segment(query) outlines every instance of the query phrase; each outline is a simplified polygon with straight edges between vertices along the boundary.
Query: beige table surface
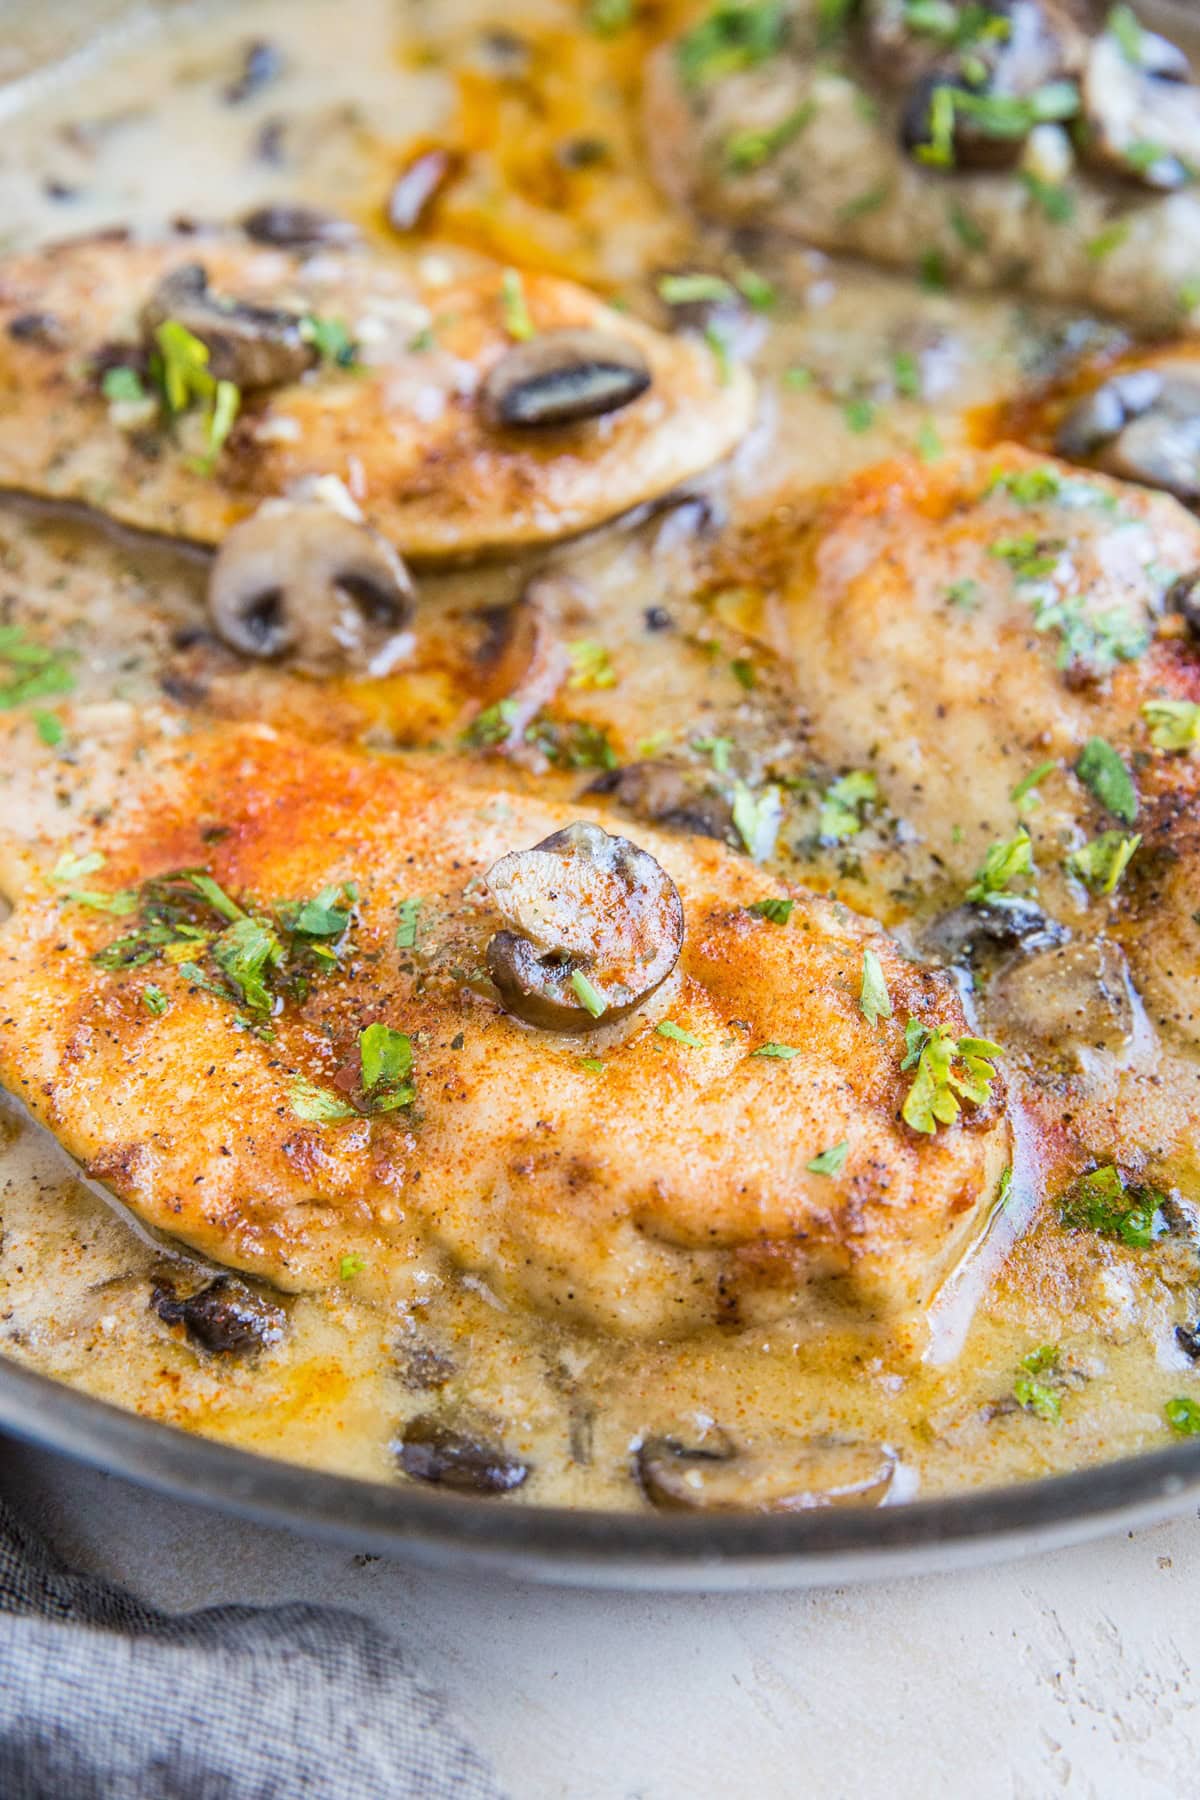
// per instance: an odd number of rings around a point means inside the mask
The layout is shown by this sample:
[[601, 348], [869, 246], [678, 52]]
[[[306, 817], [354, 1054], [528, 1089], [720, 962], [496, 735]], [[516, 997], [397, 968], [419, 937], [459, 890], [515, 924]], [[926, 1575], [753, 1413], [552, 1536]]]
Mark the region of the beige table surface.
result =
[[279, 1531], [234, 1522], [7, 1442], [0, 1445], [0, 1488], [67, 1556], [167, 1608], [309, 1599], [363, 1611], [403, 1641], [431, 1684], [443, 1691], [517, 1800], [655, 1800], [845, 1796], [847, 1800], [1036, 1800], [1055, 1795], [1193, 1800], [1200, 1770], [1200, 1525], [1195, 1518], [994, 1569], [824, 1592], [690, 1597], [569, 1592], [370, 1561]]

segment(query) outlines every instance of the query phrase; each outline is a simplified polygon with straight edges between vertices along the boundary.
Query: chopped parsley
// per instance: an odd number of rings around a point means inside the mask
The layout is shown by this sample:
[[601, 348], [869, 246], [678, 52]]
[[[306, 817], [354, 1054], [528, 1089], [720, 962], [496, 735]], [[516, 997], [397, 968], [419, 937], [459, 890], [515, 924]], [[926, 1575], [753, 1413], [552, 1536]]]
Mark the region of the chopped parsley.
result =
[[555, 720], [546, 715], [539, 715], [526, 729], [524, 736], [526, 742], [535, 747], [556, 767], [571, 770], [595, 768], [612, 769], [618, 767], [619, 759], [603, 727], [586, 720]]
[[94, 850], [78, 855], [69, 851], [62, 853], [47, 878], [51, 883], [58, 884], [77, 881], [101, 868], [106, 860], [103, 853]]
[[1016, 580], [1023, 583], [1037, 581], [1054, 573], [1058, 566], [1063, 545], [1060, 540], [1046, 541], [1040, 539], [1033, 533], [996, 539], [989, 547], [989, 554], [1008, 563]]
[[580, 1065], [592, 1075], [601, 1075], [605, 1073], [606, 1066], [602, 1059], [594, 1057], [579, 1057]]
[[608, 1002], [586, 975], [580, 971], [574, 971], [571, 976], [571, 986], [580, 1003], [592, 1018], [600, 1018], [608, 1008]]
[[709, 756], [714, 770], [718, 774], [728, 773], [730, 766], [730, 754], [734, 746], [732, 739], [720, 736], [692, 740], [692, 747], [696, 752]]
[[730, 342], [717, 322], [714, 320], [705, 325], [703, 335], [717, 365], [718, 380], [722, 386], [728, 386], [733, 377], [733, 360]]
[[1014, 785], [1009, 798], [1019, 811], [1029, 810], [1039, 804], [1039, 798], [1035, 791], [1039, 784], [1057, 769], [1057, 762], [1048, 760], [1035, 768]]
[[336, 1093], [313, 1083], [298, 1075], [293, 1077], [289, 1085], [289, 1099], [292, 1112], [304, 1122], [316, 1124], [332, 1123], [357, 1116], [356, 1109]]
[[847, 401], [843, 407], [843, 418], [848, 430], [856, 434], [863, 434], [871, 428], [875, 419], [875, 405], [866, 397], [856, 397]]
[[922, 382], [918, 357], [910, 350], [899, 350], [893, 357], [893, 381], [897, 394], [907, 398], [919, 398], [922, 391]]
[[62, 744], [66, 736], [66, 729], [58, 715], [49, 711], [38, 711], [33, 714], [33, 722], [38, 737], [42, 744], [49, 748], [55, 748]]
[[1101, 895], [1109, 895], [1114, 892], [1142, 839], [1140, 834], [1131, 835], [1115, 830], [1109, 830], [1070, 854], [1067, 859], [1068, 870], [1080, 878], [1090, 890]]
[[874, 776], [868, 771], [853, 770], [836, 780], [823, 794], [818, 822], [818, 835], [823, 843], [842, 843], [858, 834], [863, 828], [862, 810], [878, 799], [878, 785]]
[[350, 1253], [342, 1256], [339, 1262], [339, 1279], [343, 1281], [351, 1280], [365, 1269], [366, 1265], [365, 1258], [359, 1253]]
[[1132, 1248], [1147, 1248], [1166, 1230], [1160, 1211], [1164, 1197], [1159, 1191], [1145, 1185], [1128, 1185], [1116, 1165], [1107, 1164], [1079, 1176], [1060, 1199], [1059, 1211], [1062, 1224], [1069, 1229], [1087, 1229], [1101, 1236], [1114, 1238]]
[[1112, 8], [1106, 21], [1105, 30], [1114, 38], [1127, 62], [1135, 68], [1140, 69], [1144, 66], [1145, 47], [1143, 30], [1132, 8], [1126, 4], [1118, 4]]
[[511, 339], [518, 342], [528, 341], [535, 336], [535, 330], [529, 312], [523, 283], [520, 273], [512, 268], [507, 268], [502, 272], [500, 296], [504, 327]]
[[915, 1131], [932, 1135], [939, 1124], [950, 1125], [960, 1116], [962, 1099], [981, 1106], [989, 1099], [996, 1072], [993, 1060], [1002, 1053], [999, 1044], [967, 1036], [956, 1041], [942, 1025], [931, 1028], [911, 1017], [906, 1026], [906, 1055], [901, 1065], [902, 1072], [915, 1067], [916, 1072], [902, 1109], [902, 1118]]
[[864, 952], [859, 1002], [860, 1010], [871, 1025], [877, 1024], [880, 1018], [890, 1018], [894, 1012], [880, 960], [876, 952], [868, 948]]
[[1122, 246], [1128, 239], [1131, 227], [1129, 221], [1116, 221], [1086, 242], [1085, 247], [1086, 254], [1092, 261], [1100, 262], [1106, 259]]
[[597, 36], [606, 37], [616, 36], [628, 28], [633, 21], [635, 10], [634, 0], [588, 0], [585, 15], [585, 21], [588, 29]]
[[156, 1017], [164, 1015], [168, 1009], [169, 1003], [167, 997], [156, 984], [147, 984], [142, 991], [142, 1002], [149, 1012]]
[[299, 329], [301, 337], [315, 349], [322, 361], [346, 369], [352, 368], [356, 362], [357, 346], [343, 320], [337, 318], [307, 315], [301, 319]]
[[1055, 224], [1067, 223], [1073, 218], [1075, 211], [1075, 200], [1073, 194], [1064, 186], [1044, 179], [1028, 170], [1021, 173], [1023, 183], [1046, 219]]
[[810, 100], [799, 105], [775, 125], [767, 128], [745, 128], [732, 133], [725, 143], [725, 160], [730, 170], [739, 174], [750, 173], [760, 168], [803, 133], [816, 115], [816, 104]]
[[675, 51], [681, 77], [686, 87], [696, 88], [743, 69], [752, 68], [771, 58], [782, 45], [786, 23], [784, 0], [719, 0], [709, 14], [679, 40]]
[[821, 1175], [835, 1175], [840, 1173], [846, 1162], [849, 1148], [848, 1141], [844, 1141], [826, 1149], [808, 1161], [805, 1166], [808, 1172]]
[[208, 346], [176, 320], [168, 318], [155, 331], [157, 350], [151, 361], [151, 369], [169, 416], [176, 419], [196, 406], [206, 420], [207, 455], [200, 464], [202, 472], [209, 473], [227, 439], [240, 409], [241, 393], [233, 382], [215, 378], [209, 370], [210, 353]]
[[1061, 639], [1056, 665], [1062, 670], [1077, 665], [1086, 666], [1099, 674], [1108, 673], [1118, 662], [1135, 662], [1149, 646], [1151, 633], [1147, 625], [1130, 617], [1122, 608], [1115, 607], [1098, 614], [1091, 612], [1083, 595], [1060, 599], [1046, 594], [1035, 601], [1034, 627], [1038, 632], [1059, 631]]
[[75, 676], [71, 664], [75, 658], [75, 652], [53, 650], [28, 638], [22, 627], [15, 625], [0, 625], [0, 710], [11, 710], [32, 700], [71, 692], [75, 686]]
[[242, 1004], [251, 1012], [266, 1015], [272, 1011], [273, 995], [267, 984], [268, 971], [276, 967], [283, 959], [283, 947], [275, 931], [260, 918], [242, 917], [230, 924], [211, 944], [212, 959], [230, 984]]
[[1194, 702], [1165, 700], [1145, 702], [1140, 710], [1150, 730], [1151, 741], [1155, 748], [1174, 751], [1191, 749], [1200, 743], [1200, 705]]
[[782, 1060], [790, 1060], [801, 1054], [800, 1049], [788, 1045], [774, 1042], [767, 1042], [754, 1050], [750, 1053], [752, 1057]]
[[702, 1040], [677, 1025], [673, 1021], [665, 1020], [656, 1025], [655, 1030], [658, 1035], [691, 1048], [703, 1047]]
[[979, 603], [980, 594], [979, 583], [971, 578], [965, 578], [951, 584], [947, 589], [946, 596], [947, 603], [965, 612], [975, 611]]
[[945, 448], [943, 441], [932, 419], [924, 418], [919, 428], [916, 445], [918, 455], [923, 463], [929, 464], [937, 461], [943, 456]]
[[719, 274], [697, 271], [663, 275], [656, 286], [659, 297], [669, 306], [711, 303], [719, 304], [732, 302], [735, 297], [735, 290], [732, 283]]
[[398, 921], [395, 937], [395, 947], [399, 949], [410, 950], [416, 947], [419, 917], [423, 903], [418, 899], [410, 898], [398, 901], [396, 909]]
[[367, 1110], [373, 1113], [392, 1111], [412, 1103], [416, 1096], [415, 1086], [408, 1079], [412, 1071], [413, 1053], [411, 1037], [377, 1020], [359, 1032], [360, 1077]]
[[753, 691], [757, 684], [757, 675], [753, 664], [748, 658], [733, 658], [729, 665], [730, 671], [737, 683], [746, 691]]
[[1059, 1355], [1057, 1345], [1042, 1345], [1021, 1359], [1019, 1373], [1014, 1382], [1013, 1397], [1021, 1407], [1045, 1422], [1057, 1422], [1061, 1415], [1061, 1398], [1053, 1385], [1039, 1378], [1044, 1374], [1057, 1370]]
[[783, 814], [782, 797], [779, 787], [769, 786], [756, 795], [746, 783], [737, 782], [732, 807], [733, 822], [748, 854], [756, 861], [765, 861], [774, 851]]
[[794, 908], [795, 903], [792, 899], [771, 897], [752, 903], [746, 910], [775, 924], [783, 925], [787, 924]]
[[1190, 1397], [1176, 1397], [1167, 1401], [1164, 1406], [1164, 1414], [1167, 1422], [1173, 1432], [1178, 1436], [1187, 1437], [1200, 1435], [1200, 1405]]
[[1129, 769], [1117, 751], [1104, 739], [1094, 736], [1086, 744], [1075, 765], [1076, 774], [1104, 809], [1124, 824], [1133, 825], [1138, 815], [1138, 798]]
[[839, 210], [838, 217], [842, 222], [851, 222], [856, 219], [871, 214], [886, 204], [891, 194], [891, 186], [887, 183], [880, 183], [845, 203]]
[[607, 650], [602, 643], [591, 639], [581, 639], [567, 645], [567, 653], [571, 669], [567, 686], [575, 690], [606, 689], [615, 686], [617, 679]]
[[1015, 881], [1033, 873], [1033, 849], [1029, 831], [1022, 825], [1012, 839], [995, 843], [990, 847], [965, 896], [968, 902], [988, 901], [997, 896], [1009, 893]]
[[773, 283], [751, 268], [743, 268], [735, 276], [735, 285], [742, 296], [755, 311], [763, 312], [772, 310], [778, 301], [778, 293]]

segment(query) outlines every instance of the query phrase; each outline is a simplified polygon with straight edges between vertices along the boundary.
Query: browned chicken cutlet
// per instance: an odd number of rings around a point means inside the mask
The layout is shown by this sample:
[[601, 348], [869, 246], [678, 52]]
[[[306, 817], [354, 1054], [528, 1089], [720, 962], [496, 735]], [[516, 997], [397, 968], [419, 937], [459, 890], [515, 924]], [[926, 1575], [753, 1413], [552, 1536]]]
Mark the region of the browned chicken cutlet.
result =
[[[899, 1316], [924, 1302], [984, 1221], [1010, 1154], [1001, 1086], [964, 1103], [959, 1118], [915, 1131], [899, 1117], [915, 1073], [903, 1070], [906, 1021], [925, 1041], [961, 1038], [968, 1028], [949, 982], [908, 962], [868, 921], [801, 891], [773, 918], [751, 908], [780, 894], [764, 873], [718, 844], [639, 829], [636, 838], [676, 883], [683, 903], [684, 944], [677, 970], [626, 1020], [583, 1036], [527, 1027], [505, 1011], [483, 973], [498, 915], [482, 879], [500, 856], [535, 844], [578, 816], [559, 802], [459, 785], [443, 771], [315, 748], [260, 728], [197, 737], [169, 754], [96, 839], [85, 872], [39, 870], [24, 884], [0, 948], [0, 1075], [88, 1171], [150, 1222], [223, 1262], [297, 1289], [329, 1284], [345, 1256], [361, 1257], [383, 1287], [402, 1285], [432, 1249], [486, 1283], [504, 1301], [634, 1334], [680, 1334], [710, 1322], [804, 1314], [818, 1295], [847, 1302], [865, 1319]], [[877, 955], [894, 1013], [871, 1024], [859, 1005], [866, 949]], [[163, 889], [144, 885], [180, 869], [194, 872]], [[370, 1080], [382, 1042], [392, 1074]]]

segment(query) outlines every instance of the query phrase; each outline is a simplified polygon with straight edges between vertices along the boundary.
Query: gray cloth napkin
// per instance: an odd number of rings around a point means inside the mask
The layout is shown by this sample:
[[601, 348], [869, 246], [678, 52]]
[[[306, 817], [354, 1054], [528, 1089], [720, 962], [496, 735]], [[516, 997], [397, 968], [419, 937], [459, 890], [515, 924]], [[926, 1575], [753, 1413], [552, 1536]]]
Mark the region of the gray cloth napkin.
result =
[[378, 1800], [503, 1799], [488, 1769], [448, 1717], [441, 1702], [414, 1679], [396, 1644], [365, 1619], [305, 1603], [262, 1609], [235, 1605], [175, 1616], [155, 1612], [124, 1591], [62, 1567], [0, 1501], [0, 1795], [5, 1800]]

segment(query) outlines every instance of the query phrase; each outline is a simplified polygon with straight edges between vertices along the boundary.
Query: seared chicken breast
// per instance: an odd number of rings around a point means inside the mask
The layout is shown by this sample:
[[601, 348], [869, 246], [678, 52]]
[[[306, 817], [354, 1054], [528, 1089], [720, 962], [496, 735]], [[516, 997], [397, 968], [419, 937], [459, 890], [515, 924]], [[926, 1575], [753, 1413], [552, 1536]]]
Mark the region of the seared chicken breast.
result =
[[393, 547], [413, 558], [439, 559], [546, 542], [583, 531], [676, 487], [728, 455], [749, 425], [752, 384], [743, 370], [723, 370], [707, 345], [658, 333], [565, 280], [449, 258], [400, 259], [349, 248], [306, 255], [223, 235], [199, 235], [148, 244], [106, 235], [11, 259], [0, 267], [0, 484], [32, 494], [82, 502], [127, 525], [213, 545], [260, 502], [309, 479], [335, 476]]
[[[638, 828], [626, 901], [596, 914], [619, 939], [615, 970], [588, 956], [589, 913], [551, 895], [540, 914], [514, 892], [513, 853], [548, 849], [581, 812], [531, 796], [461, 785], [446, 771], [351, 755], [249, 728], [192, 738], [141, 773], [113, 819], [67, 860], [32, 871], [29, 845], [9, 852], [15, 907], [0, 948], [0, 1074], [86, 1169], [147, 1221], [222, 1262], [297, 1290], [335, 1282], [347, 1256], [367, 1265], [384, 1290], [404, 1287], [433, 1252], [485, 1283], [503, 1302], [634, 1334], [678, 1334], [711, 1322], [805, 1313], [822, 1295], [871, 1318], [901, 1315], [926, 1299], [986, 1218], [1010, 1155], [1001, 1076], [970, 1032], [950, 982], [907, 961], [884, 934], [846, 909], [779, 885], [721, 845]], [[632, 956], [626, 918], [654, 975], [604, 1015]], [[599, 800], [569, 840], [592, 856], [612, 846]], [[664, 895], [665, 915], [645, 911], [647, 885]], [[555, 993], [538, 1012], [529, 995]]]
[[928, 282], [1010, 287], [1107, 311], [1144, 327], [1173, 328], [1196, 311], [1200, 253], [1200, 201], [1192, 184], [1200, 153], [1200, 93], [1183, 52], [1138, 23], [1132, 10], [1069, 0], [984, 0], [982, 5], [917, 8], [892, 0], [831, 8], [814, 0], [728, 5], [705, 2], [651, 63], [645, 94], [646, 133], [664, 188], [713, 217], [738, 226], [770, 227], [826, 249], [848, 251], [922, 274]]

